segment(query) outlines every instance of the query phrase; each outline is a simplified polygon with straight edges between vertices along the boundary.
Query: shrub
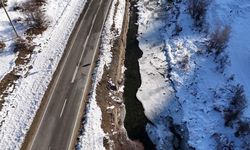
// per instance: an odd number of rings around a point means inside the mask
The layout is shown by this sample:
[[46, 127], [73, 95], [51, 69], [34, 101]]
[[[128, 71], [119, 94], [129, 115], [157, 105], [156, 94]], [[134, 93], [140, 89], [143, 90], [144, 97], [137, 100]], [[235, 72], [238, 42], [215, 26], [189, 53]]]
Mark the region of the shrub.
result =
[[189, 66], [189, 62], [190, 58], [188, 54], [187, 54], [183, 56], [182, 60], [178, 62], [182, 69], [187, 70]]
[[243, 140], [242, 143], [241, 148], [244, 150], [250, 150], [250, 142], [249, 138], [250, 140], [250, 135], [248, 135], [250, 134], [246, 135], [241, 139]]
[[237, 85], [235, 88], [234, 94], [232, 99], [230, 103], [230, 105], [236, 109], [243, 110], [246, 105], [246, 98], [244, 93], [244, 89], [242, 85]]
[[178, 23], [177, 25], [176, 23], [175, 28], [173, 32], [172, 36], [178, 36], [179, 34], [183, 29], [182, 28]]
[[220, 55], [216, 55], [215, 60], [215, 61], [217, 64], [216, 70], [217, 70], [221, 73], [223, 73], [225, 69], [226, 65], [230, 63], [230, 61], [227, 54], [224, 53]]
[[247, 134], [245, 135], [250, 134], [250, 122], [248, 121], [244, 121], [240, 120], [238, 123], [238, 127], [236, 133], [234, 134], [238, 137], [244, 135], [242, 134]]
[[[4, 6], [7, 6], [7, 0], [3, 0], [3, 2]], [[0, 3], [0, 8], [2, 8], [3, 6], [1, 0]]]
[[227, 45], [228, 40], [229, 40], [231, 29], [231, 27], [230, 26], [226, 26], [222, 27], [218, 26], [215, 30], [210, 36], [210, 40], [208, 44], [209, 51], [210, 50], [214, 49], [215, 50], [215, 54], [218, 55], [224, 50]]
[[194, 19], [196, 27], [197, 26], [202, 26], [204, 19], [208, 4], [209, 3], [205, 0], [188, 0], [187, 6], [188, 4], [188, 10], [192, 18]]
[[219, 150], [230, 150], [234, 149], [234, 142], [229, 140], [227, 136], [226, 138], [226, 136], [219, 133], [215, 133], [211, 136], [214, 138], [216, 142], [216, 149]]
[[28, 51], [29, 47], [30, 47], [27, 41], [23, 39], [17, 39], [15, 42], [14, 47], [14, 51], [15, 53], [19, 51]]
[[26, 20], [28, 24], [30, 27], [26, 32], [27, 35], [36, 35], [40, 34], [48, 28], [49, 22], [44, 13], [40, 8], [42, 5], [46, 3], [46, 1], [44, 0], [30, 0], [25, 2], [20, 5], [20, 10], [24, 12], [28, 17]]
[[0, 41], [0, 50], [3, 50], [6, 46], [6, 44], [2, 41]]
[[227, 109], [225, 110], [224, 111], [224, 116], [225, 126], [229, 126], [232, 127], [233, 123], [233, 121], [237, 119], [238, 117], [239, 119], [239, 115], [241, 111], [239, 110], [231, 109]]
[[225, 109], [224, 111], [224, 115], [225, 125], [228, 126], [232, 126], [232, 122], [235, 120], [239, 119], [240, 116], [243, 109], [245, 108], [246, 104], [246, 99], [244, 94], [244, 90], [243, 86], [239, 85], [237, 85], [233, 90], [233, 95], [231, 100], [230, 101], [229, 108]]
[[48, 28], [49, 24], [48, 18], [47, 20], [46, 17], [43, 12], [40, 11], [36, 11], [33, 15], [33, 19], [34, 23], [26, 32], [27, 35], [33, 35], [33, 34], [35, 35], [42, 34], [43, 30], [44, 31]]

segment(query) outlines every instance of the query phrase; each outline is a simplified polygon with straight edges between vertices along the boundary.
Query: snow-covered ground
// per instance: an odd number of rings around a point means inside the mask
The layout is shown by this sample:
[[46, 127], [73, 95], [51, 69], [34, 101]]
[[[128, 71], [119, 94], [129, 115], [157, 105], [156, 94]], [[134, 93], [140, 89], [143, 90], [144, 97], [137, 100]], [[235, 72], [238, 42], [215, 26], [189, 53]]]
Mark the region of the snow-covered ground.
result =
[[[35, 49], [31, 57], [31, 62], [27, 65], [31, 65], [34, 67], [27, 72], [20, 72], [21, 78], [16, 81], [16, 86], [13, 92], [8, 95], [5, 99], [2, 110], [0, 112], [0, 149], [19, 149], [38, 109], [46, 89], [50, 82], [62, 55], [68, 39], [80, 14], [84, 7], [86, 0], [47, 0], [47, 4], [44, 7], [46, 11], [46, 15], [49, 16], [50, 24], [49, 28], [41, 35], [34, 39], [35, 44], [39, 45]], [[0, 79], [7, 73], [9, 72], [14, 65], [15, 55], [12, 51], [9, 46], [12, 42], [8, 40], [6, 50], [0, 54]], [[11, 28], [7, 22], [7, 19], [1, 8], [0, 25], [0, 38], [4, 40], [13, 38], [15, 36], [11, 32]], [[10, 15], [13, 20], [18, 16], [22, 17], [22, 14], [10, 10]], [[8, 0], [8, 10], [13, 4], [23, 1]], [[22, 31], [22, 28], [17, 30], [21, 35]]]
[[[142, 84], [137, 94], [138, 99], [141, 101], [145, 109], [145, 115], [155, 124], [146, 126], [148, 133], [158, 149], [171, 149], [171, 143], [173, 136], [168, 126], [167, 120], [168, 116], [172, 117], [174, 124], [181, 125], [187, 129], [188, 143], [191, 147], [201, 150], [214, 149], [219, 146], [231, 146], [237, 149], [243, 149], [250, 148], [243, 142], [247, 142], [247, 136], [236, 137], [235, 133], [239, 127], [237, 121], [250, 119], [250, 77], [249, 73], [250, 55], [249, 37], [250, 31], [248, 27], [250, 23], [250, 2], [247, 0], [233, 1], [235, 0], [213, 0], [209, 3], [204, 25], [202, 30], [194, 26], [194, 21], [191, 17], [187, 9], [187, 1], [177, 2], [171, 4], [164, 0], [153, 1], [149, 0], [139, 0], [138, 4], [139, 14], [139, 18], [138, 22], [139, 26], [138, 34], [139, 46], [143, 52], [143, 56], [139, 61], [142, 80]], [[217, 57], [212, 53], [208, 53], [207, 48], [207, 44], [211, 33], [219, 26], [225, 26], [227, 25], [231, 27], [231, 32], [227, 48]], [[233, 104], [229, 101], [233, 99], [238, 84], [243, 86], [247, 102], [243, 109], [244, 114], [238, 116], [232, 126], [225, 126], [224, 117], [226, 110]], [[221, 67], [218, 62], [228, 56], [228, 58], [225, 62], [225, 67], [223, 71], [220, 70]], [[249, 130], [244, 132], [249, 134]]]
[[[231, 63], [226, 70], [228, 74], [235, 74], [235, 80], [242, 85], [244, 85], [245, 93], [248, 98], [250, 98], [250, 66], [249, 68], [250, 62], [250, 47], [248, 43], [250, 42], [249, 36], [250, 30], [249, 26], [250, 22], [250, 2], [247, 0], [234, 1], [232, 0], [222, 0], [220, 1], [213, 1], [208, 12], [208, 19], [209, 25], [213, 30], [214, 24], [213, 22], [217, 22], [223, 25], [230, 25], [232, 29], [231, 36], [226, 50], [229, 56], [229, 59]], [[250, 101], [244, 115], [250, 117]]]
[[[111, 50], [114, 43], [114, 39], [120, 36], [123, 24], [123, 20], [125, 11], [126, 0], [114, 0], [111, 5], [111, 7], [105, 23], [104, 28], [102, 35], [101, 41], [100, 50], [99, 60], [96, 68], [95, 69], [95, 74], [93, 78], [92, 91], [89, 100], [89, 104], [88, 104], [85, 119], [83, 123], [83, 127], [82, 129], [83, 133], [79, 137], [79, 142], [76, 149], [89, 150], [99, 150], [104, 149], [103, 142], [105, 135], [104, 131], [101, 127], [102, 119], [102, 113], [100, 108], [97, 104], [96, 99], [96, 91], [97, 87], [103, 76], [104, 66], [109, 67], [112, 60], [112, 54]], [[114, 29], [112, 26], [114, 23]]]
[[[10, 71], [11, 71], [15, 64], [16, 55], [11, 47], [14, 42], [13, 40], [15, 40], [16, 36], [11, 25], [10, 24], [8, 19], [5, 13], [3, 8], [1, 8], [0, 11], [0, 41], [5, 43], [6, 44], [6, 48], [5, 49], [0, 51], [0, 80]], [[13, 20], [24, 17], [22, 13], [15, 11], [10, 11], [9, 14], [12, 20]], [[15, 24], [19, 34], [22, 35], [25, 30], [25, 25], [24, 27], [21, 23], [17, 23]], [[7, 6], [6, 9], [9, 10], [13, 5], [13, 1], [9, 1]]]

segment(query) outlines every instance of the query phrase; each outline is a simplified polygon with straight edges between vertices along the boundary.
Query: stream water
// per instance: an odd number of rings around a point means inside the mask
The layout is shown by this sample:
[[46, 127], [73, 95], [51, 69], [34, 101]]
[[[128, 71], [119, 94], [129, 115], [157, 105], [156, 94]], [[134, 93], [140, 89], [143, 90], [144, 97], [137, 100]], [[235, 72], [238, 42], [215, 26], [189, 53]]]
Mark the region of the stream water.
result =
[[136, 7], [137, 0], [130, 0], [131, 5], [130, 8], [130, 19], [128, 32], [127, 39], [127, 46], [126, 51], [125, 66], [127, 69], [125, 72], [125, 81], [124, 96], [126, 108], [126, 115], [124, 124], [127, 131], [128, 135], [131, 140], [138, 140], [143, 144], [145, 149], [152, 150], [156, 149], [154, 145], [149, 138], [145, 129], [146, 124], [150, 122], [149, 121], [146, 117], [144, 113], [144, 109], [142, 105], [138, 99], [137, 100], [136, 94], [141, 84], [141, 80], [139, 68], [139, 64], [138, 59], [142, 57], [142, 52], [139, 47], [139, 43], [137, 39], [138, 27], [138, 25], [136, 25], [138, 17], [137, 11], [138, 13], [138, 11]]

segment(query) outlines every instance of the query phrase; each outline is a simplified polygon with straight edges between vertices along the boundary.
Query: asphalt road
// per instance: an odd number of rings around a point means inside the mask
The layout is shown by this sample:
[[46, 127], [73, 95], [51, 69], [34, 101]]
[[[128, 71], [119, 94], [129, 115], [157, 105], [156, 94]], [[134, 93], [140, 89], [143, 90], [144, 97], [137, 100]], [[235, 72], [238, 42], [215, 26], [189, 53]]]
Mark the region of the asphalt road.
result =
[[37, 129], [34, 134], [33, 138], [28, 147], [31, 150], [66, 150], [74, 148], [74, 145], [76, 140], [82, 113], [84, 111], [86, 98], [84, 99], [88, 92], [88, 86], [91, 79], [94, 66], [95, 58], [98, 49], [101, 33], [112, 0], [90, 0], [87, 7], [83, 13], [79, 24], [74, 33], [72, 33], [70, 43], [68, 43], [68, 47], [65, 51], [65, 54], [58, 68], [57, 73], [54, 77], [54, 81], [49, 91], [47, 98], [47, 103], [41, 118]]

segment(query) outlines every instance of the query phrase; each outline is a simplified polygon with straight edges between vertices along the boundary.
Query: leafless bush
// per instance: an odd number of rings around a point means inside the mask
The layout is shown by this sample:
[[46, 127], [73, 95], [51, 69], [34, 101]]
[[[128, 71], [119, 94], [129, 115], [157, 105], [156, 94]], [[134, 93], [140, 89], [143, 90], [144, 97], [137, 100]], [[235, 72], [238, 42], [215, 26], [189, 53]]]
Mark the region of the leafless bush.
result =
[[219, 133], [214, 133], [212, 137], [214, 138], [217, 144], [216, 147], [217, 150], [233, 150], [234, 148], [234, 142], [229, 140], [227, 136], [226, 138], [226, 136]]
[[182, 28], [178, 23], [177, 25], [176, 23], [175, 28], [173, 32], [172, 36], [178, 36], [179, 34], [183, 29]]
[[242, 150], [250, 150], [250, 139], [249, 141], [250, 137], [250, 134], [246, 134], [248, 135], [244, 135], [244, 137], [242, 137], [241, 141], [242, 139], [242, 145], [241, 146]]
[[188, 54], [186, 54], [182, 59], [182, 60], [178, 62], [182, 69], [188, 69], [189, 63], [189, 59], [190, 59]]
[[236, 109], [237, 109], [241, 110], [245, 108], [246, 104], [246, 98], [244, 93], [244, 89], [242, 85], [239, 85], [235, 86], [235, 88], [234, 95], [230, 103], [230, 105]]
[[3, 50], [6, 46], [6, 44], [2, 41], [0, 41], [0, 50]]
[[216, 70], [217, 70], [221, 73], [223, 73], [227, 64], [231, 63], [230, 62], [228, 58], [228, 55], [223, 53], [224, 54], [218, 55], [216, 55], [215, 60], [215, 61], [217, 64]]
[[236, 110], [232, 109], [234, 110], [229, 109], [225, 109], [227, 110], [224, 110], [224, 114], [225, 126], [229, 126], [232, 127], [233, 123], [233, 121], [237, 119], [237, 117], [238, 119], [241, 111], [240, 110]]
[[248, 121], [242, 121], [241, 119], [238, 123], [238, 127], [236, 133], [234, 134], [238, 137], [244, 135], [242, 134], [248, 135], [246, 134], [250, 134], [250, 122]]
[[241, 114], [243, 109], [245, 108], [246, 104], [246, 100], [244, 92], [244, 90], [243, 86], [239, 85], [236, 85], [234, 89], [232, 99], [230, 101], [229, 109], [228, 107], [225, 111], [224, 109], [224, 115], [225, 125], [228, 126], [232, 126], [232, 122], [235, 120], [240, 120], [239, 118]]
[[14, 44], [14, 51], [15, 53], [19, 51], [27, 51], [29, 49], [29, 45], [27, 41], [23, 39], [17, 39]]
[[30, 0], [23, 3], [19, 6], [21, 11], [25, 13], [28, 17], [26, 20], [26, 21], [30, 27], [26, 32], [27, 35], [36, 35], [40, 34], [48, 28], [49, 22], [46, 15], [45, 14], [41, 9], [40, 7], [46, 3], [46, 0]]
[[208, 47], [210, 51], [214, 49], [215, 50], [215, 54], [218, 55], [224, 50], [227, 45], [228, 40], [229, 40], [231, 29], [231, 27], [230, 26], [226, 26], [222, 27], [218, 26], [215, 30], [210, 36], [210, 40], [208, 44]]
[[40, 10], [40, 7], [46, 4], [46, 0], [29, 0], [27, 1], [22, 3], [17, 7], [19, 7], [21, 11], [29, 13], [31, 13], [32, 16], [32, 13], [38, 11], [36, 10]]
[[44, 14], [44, 13], [40, 11], [36, 11], [33, 15], [33, 19], [34, 23], [26, 32], [27, 35], [34, 35], [43, 34], [41, 33], [47, 29], [49, 25], [49, 21], [48, 20]]
[[[3, 2], [4, 6], [7, 6], [7, 0], [3, 0]], [[1, 0], [0, 3], [0, 8], [2, 8], [3, 6]]]
[[194, 19], [196, 27], [197, 26], [202, 26], [206, 12], [208, 4], [209, 3], [205, 0], [188, 0], [187, 6], [188, 4], [188, 10], [192, 18]]
[[36, 45], [32, 45], [32, 43], [31, 43], [27, 40], [21, 39], [19, 39], [15, 41], [14, 46], [14, 52], [19, 52], [18, 55], [17, 59], [15, 61], [16, 64], [19, 65], [24, 65], [28, 63], [31, 55], [35, 46]]

